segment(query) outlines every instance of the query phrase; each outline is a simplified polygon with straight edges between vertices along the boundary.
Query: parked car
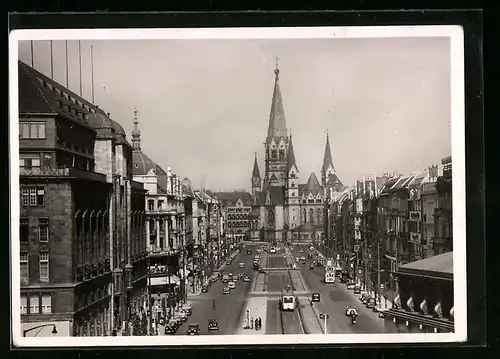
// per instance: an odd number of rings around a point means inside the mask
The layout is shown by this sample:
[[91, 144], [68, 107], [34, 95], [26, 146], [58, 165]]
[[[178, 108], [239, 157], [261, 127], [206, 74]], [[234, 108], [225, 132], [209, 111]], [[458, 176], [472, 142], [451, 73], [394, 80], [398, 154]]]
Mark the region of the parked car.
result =
[[248, 276], [244, 276], [243, 279], [244, 282], [250, 282], [250, 277]]
[[228, 287], [224, 287], [222, 291], [223, 294], [230, 294], [230, 289]]
[[244, 268], [245, 267], [245, 263], [244, 262], [240, 262], [239, 265], [240, 268]]
[[355, 285], [355, 283], [353, 282], [348, 282], [346, 285], [347, 289], [352, 290], [354, 289]]
[[197, 323], [193, 323], [188, 325], [188, 335], [199, 335], [200, 330], [199, 328], [199, 324]]
[[357, 315], [357, 311], [354, 307], [350, 307], [350, 306], [346, 308], [346, 310], [345, 315], [348, 316]]
[[202, 286], [201, 292], [203, 293], [207, 293], [208, 291], [208, 287], [206, 286]]
[[362, 293], [359, 298], [362, 303], [365, 304], [367, 303], [365, 302], [369, 299], [369, 295], [366, 293]]
[[376, 299], [372, 297], [371, 297], [367, 299], [365, 304], [366, 306], [366, 308], [370, 308], [372, 309], [376, 307]]
[[164, 333], [165, 335], [174, 334], [175, 334], [177, 330], [177, 326], [178, 325], [169, 323], [165, 326]]
[[189, 317], [192, 313], [192, 307], [189, 305], [185, 305], [184, 307], [183, 305], [182, 312], [183, 312], [187, 314]]
[[217, 331], [219, 329], [219, 325], [217, 320], [213, 319], [210, 319], [208, 322], [208, 330], [211, 331]]
[[325, 319], [325, 313], [320, 313], [319, 315], [319, 319]]

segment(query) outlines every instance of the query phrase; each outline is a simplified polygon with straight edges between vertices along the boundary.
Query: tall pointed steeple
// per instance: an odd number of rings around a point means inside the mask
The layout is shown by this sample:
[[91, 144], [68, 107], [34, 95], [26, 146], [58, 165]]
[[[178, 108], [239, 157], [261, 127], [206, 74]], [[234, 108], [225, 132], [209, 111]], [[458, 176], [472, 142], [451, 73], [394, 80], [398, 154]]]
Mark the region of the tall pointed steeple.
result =
[[140, 137], [141, 133], [138, 127], [138, 121], [137, 114], [138, 112], [136, 107], [134, 110], [134, 127], [132, 133], [132, 144], [135, 151], [139, 151], [141, 150], [141, 146], [140, 141], [141, 143]]
[[255, 151], [254, 165], [253, 167], [252, 178], [256, 178], [261, 179], [260, 173], [257, 160], [257, 154]]
[[324, 185], [328, 179], [329, 175], [327, 174], [333, 174], [335, 173], [335, 169], [333, 165], [333, 163], [331, 151], [330, 147], [328, 131], [327, 130], [326, 143], [325, 150], [322, 168], [321, 173], [323, 184]]
[[292, 139], [292, 135], [290, 134], [289, 140], [287, 158], [286, 171], [287, 175], [294, 164], [297, 168], [294, 152], [293, 143]]
[[275, 82], [272, 101], [269, 121], [268, 134], [268, 140], [274, 137], [287, 137], [287, 132], [285, 116], [284, 112], [282, 96], [281, 95], [279, 79], [278, 58], [276, 58], [276, 67], [274, 71], [275, 75]]

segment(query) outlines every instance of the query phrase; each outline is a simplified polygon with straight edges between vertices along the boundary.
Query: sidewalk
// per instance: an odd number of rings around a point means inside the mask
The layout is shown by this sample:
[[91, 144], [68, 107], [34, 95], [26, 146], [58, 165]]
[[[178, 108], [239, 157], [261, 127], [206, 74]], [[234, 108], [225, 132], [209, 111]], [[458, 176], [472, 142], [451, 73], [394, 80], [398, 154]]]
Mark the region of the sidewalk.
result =
[[[266, 331], [267, 300], [267, 297], [252, 297], [248, 298], [245, 311], [240, 319], [239, 330], [234, 334], [245, 335], [265, 335]], [[262, 328], [258, 331], [252, 326], [249, 328], [245, 329], [248, 325], [250, 321], [254, 322], [256, 318], [260, 317], [262, 321]]]

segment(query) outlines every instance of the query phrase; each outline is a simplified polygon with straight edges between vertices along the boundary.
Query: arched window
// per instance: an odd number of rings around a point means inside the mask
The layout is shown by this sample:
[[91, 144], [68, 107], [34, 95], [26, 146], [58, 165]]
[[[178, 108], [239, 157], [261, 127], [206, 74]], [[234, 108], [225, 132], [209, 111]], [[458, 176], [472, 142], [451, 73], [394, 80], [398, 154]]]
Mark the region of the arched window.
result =
[[272, 148], [271, 151], [271, 157], [272, 159], [276, 159], [277, 155], [277, 150], [274, 148]]
[[285, 150], [282, 146], [279, 150], [279, 158], [281, 159], [285, 159]]
[[311, 224], [315, 224], [314, 217], [314, 210], [311, 208], [309, 211], [309, 221]]
[[304, 208], [302, 211], [302, 217], [301, 222], [303, 223], [307, 223], [307, 210]]

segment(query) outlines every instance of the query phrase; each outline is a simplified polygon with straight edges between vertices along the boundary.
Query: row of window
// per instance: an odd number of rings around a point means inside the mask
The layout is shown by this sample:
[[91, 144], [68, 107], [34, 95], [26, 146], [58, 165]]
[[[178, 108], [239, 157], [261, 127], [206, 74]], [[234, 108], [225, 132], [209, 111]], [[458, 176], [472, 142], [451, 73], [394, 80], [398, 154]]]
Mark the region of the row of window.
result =
[[[21, 296], [21, 303], [20, 307], [21, 311], [21, 314], [48, 314], [52, 313], [52, 297], [49, 295], [44, 295], [40, 296], [36, 295], [30, 295], [29, 298], [26, 296]], [[29, 301], [29, 307], [28, 304], [28, 299]]]
[[19, 139], [46, 139], [45, 122], [31, 122], [19, 121]]
[[44, 199], [45, 191], [43, 187], [26, 187], [21, 189], [21, 205], [24, 207], [29, 207], [44, 206]]
[[[49, 251], [40, 251], [39, 256], [39, 278], [45, 281], [49, 279]], [[29, 251], [20, 251], [20, 274], [21, 280], [29, 280]]]
[[[38, 218], [38, 224], [37, 229], [39, 242], [47, 243], [49, 240], [49, 218]], [[19, 234], [21, 243], [29, 243], [29, 220], [26, 218], [20, 218], [20, 230]]]

